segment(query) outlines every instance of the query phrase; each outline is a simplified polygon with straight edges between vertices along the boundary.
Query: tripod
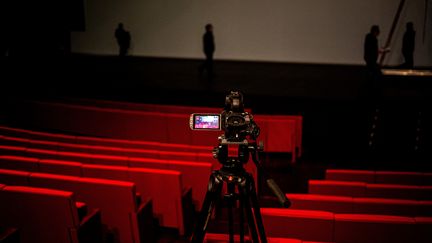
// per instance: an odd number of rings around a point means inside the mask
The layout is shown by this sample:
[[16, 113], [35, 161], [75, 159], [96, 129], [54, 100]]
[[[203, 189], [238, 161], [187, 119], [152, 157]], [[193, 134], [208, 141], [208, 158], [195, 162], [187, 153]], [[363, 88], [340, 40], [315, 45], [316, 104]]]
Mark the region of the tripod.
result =
[[[244, 243], [244, 214], [246, 214], [247, 223], [251, 239], [253, 243], [259, 243], [257, 242], [267, 243], [267, 240], [261, 215], [253, 176], [243, 168], [243, 162], [238, 158], [230, 159], [230, 163], [224, 163], [220, 170], [213, 171], [209, 179], [208, 188], [191, 242], [194, 243], [199, 243], [203, 242], [208, 224], [213, 211], [221, 193], [225, 181], [227, 188], [227, 192], [224, 196], [227, 200], [229, 236], [230, 243], [234, 243], [234, 230], [233, 207], [235, 207], [237, 199], [239, 201], [240, 233], [240, 242]], [[289, 207], [289, 201], [272, 179], [267, 179], [267, 183], [272, 191], [275, 193], [279, 200], [285, 207]], [[260, 163], [257, 158], [256, 152], [257, 147], [255, 142], [251, 146], [243, 147], [249, 149], [245, 153], [251, 152], [253, 160], [257, 167], [258, 171], [264, 172]], [[237, 186], [238, 193], [234, 192]]]

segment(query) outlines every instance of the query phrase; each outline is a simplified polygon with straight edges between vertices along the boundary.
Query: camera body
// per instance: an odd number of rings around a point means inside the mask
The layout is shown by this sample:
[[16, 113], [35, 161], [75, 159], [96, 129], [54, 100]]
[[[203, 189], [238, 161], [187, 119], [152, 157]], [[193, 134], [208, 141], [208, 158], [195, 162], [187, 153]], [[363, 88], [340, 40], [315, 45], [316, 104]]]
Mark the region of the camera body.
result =
[[251, 140], [256, 144], [255, 140], [257, 139], [260, 133], [260, 129], [253, 120], [253, 115], [244, 111], [243, 96], [239, 91], [232, 91], [225, 97], [225, 106], [221, 114], [205, 113], [195, 113], [190, 116], [190, 126], [192, 130], [221, 130], [225, 132], [219, 138], [219, 145], [213, 149], [213, 156], [219, 160], [225, 167], [236, 167], [248, 161], [249, 159], [249, 148]]

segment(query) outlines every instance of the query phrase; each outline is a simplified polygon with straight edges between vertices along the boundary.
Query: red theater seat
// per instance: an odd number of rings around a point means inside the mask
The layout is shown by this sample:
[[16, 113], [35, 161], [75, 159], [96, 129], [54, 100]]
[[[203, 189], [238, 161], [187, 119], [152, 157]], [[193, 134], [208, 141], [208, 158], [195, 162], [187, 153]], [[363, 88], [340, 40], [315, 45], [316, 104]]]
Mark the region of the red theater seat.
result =
[[417, 210], [419, 206], [419, 202], [411, 200], [392, 199], [372, 198], [353, 198], [353, 213], [366, 214], [396, 215], [401, 216], [410, 216], [412, 217], [417, 215]]
[[39, 163], [39, 172], [43, 173], [56, 174], [64, 175], [77, 176], [79, 177], [82, 176], [82, 172], [81, 168], [82, 164], [77, 162], [73, 162], [56, 160], [40, 160]]
[[373, 171], [359, 170], [351, 170], [331, 169], [327, 169], [326, 172], [326, 177], [325, 175], [326, 180], [341, 181], [352, 181], [357, 182], [374, 183], [375, 181], [375, 172]]
[[384, 243], [382, 242], [402, 243], [413, 242], [415, 223], [414, 218], [394, 216], [371, 215], [355, 214], [335, 214], [335, 242], [342, 243], [362, 243], [366, 242], [371, 243]]
[[92, 145], [97, 146], [103, 146], [123, 148], [150, 149], [173, 151], [208, 152], [212, 150], [213, 146], [206, 146], [192, 145], [173, 143], [167, 143], [152, 141], [147, 141], [129, 140], [121, 139], [105, 138], [82, 136], [74, 136], [43, 132], [38, 132], [27, 130], [0, 126], [0, 133], [11, 137], [32, 139], [70, 144], [74, 144], [78, 146]]
[[83, 176], [88, 177], [108, 179], [127, 181], [134, 182], [136, 185], [136, 190], [147, 200], [152, 199], [154, 212], [157, 216], [162, 226], [167, 227], [179, 229], [180, 234], [184, 234], [184, 222], [182, 202], [183, 188], [181, 180], [181, 173], [177, 171], [160, 170], [141, 168], [132, 168], [117, 166], [87, 165], [83, 165], [82, 168]]
[[139, 230], [140, 221], [138, 219], [145, 211], [145, 207], [152, 207], [148, 200], [140, 205], [136, 205], [135, 194], [135, 184], [129, 182], [90, 178], [83, 178], [71, 176], [66, 176], [38, 173], [34, 173], [30, 175], [30, 186], [51, 188], [72, 191], [74, 192], [77, 200], [86, 202], [90, 209], [99, 208], [102, 212], [102, 221], [107, 229], [113, 236], [115, 241], [132, 243], [136, 242], [145, 242], [144, 238], [140, 241]]
[[[34, 156], [37, 158], [42, 158], [40, 164], [40, 172], [65, 174], [78, 176], [81, 172], [78, 164], [63, 163], [62, 161], [74, 161], [89, 164], [94, 164], [120, 166], [126, 166], [143, 168], [146, 167], [158, 169], [179, 170], [184, 174], [183, 178], [185, 187], [191, 187], [193, 190], [193, 197], [199, 209], [207, 189], [208, 179], [213, 169], [211, 163], [200, 162], [193, 162], [153, 159], [130, 158], [122, 156], [92, 154], [69, 152], [57, 152], [48, 150], [34, 149], [28, 149], [29, 156]], [[253, 167], [251, 172], [256, 173], [256, 171]], [[67, 171], [66, 167], [72, 169]], [[249, 166], [253, 166], [251, 163]], [[57, 172], [52, 170], [57, 170]]]
[[[229, 235], [225, 234], [206, 233], [205, 237], [204, 242], [209, 243], [228, 243], [229, 241]], [[302, 243], [302, 241], [297, 239], [279, 238], [277, 238], [267, 237], [267, 242], [270, 243]], [[234, 235], [234, 239], [235, 243], [240, 241], [240, 236], [238, 235]], [[245, 237], [245, 241], [250, 241], [250, 237], [246, 236]]]
[[375, 174], [375, 183], [386, 184], [390, 184], [411, 185], [421, 185], [422, 183], [422, 174], [418, 172], [404, 172], [396, 171], [398, 172], [386, 171], [376, 171]]
[[28, 178], [31, 173], [29, 172], [20, 171], [12, 170], [0, 169], [0, 183], [7, 185], [9, 185], [28, 186], [29, 184]]
[[5, 155], [25, 156], [26, 156], [26, 152], [27, 148], [26, 147], [12, 146], [0, 145], [0, 154]]
[[348, 213], [371, 214], [391, 215], [400, 216], [427, 216], [432, 214], [432, 201], [424, 201], [410, 200], [394, 199], [372, 198], [356, 198], [341, 196], [315, 195], [316, 194], [287, 194], [287, 196], [291, 201], [291, 209], [317, 210], [328, 211], [335, 213]]
[[313, 194], [334, 195], [346, 196], [357, 197], [365, 197], [366, 193], [366, 183], [360, 182], [349, 182], [339, 181], [317, 180], [309, 180], [309, 193]]
[[432, 215], [432, 201], [428, 200], [429, 201], [418, 201], [418, 205], [419, 203], [417, 210], [417, 214], [415, 215], [422, 216], [427, 216], [431, 217]]
[[316, 210], [327, 211], [335, 213], [353, 213], [353, 197], [337, 196], [322, 195], [310, 194], [287, 194], [287, 197], [291, 200], [291, 205], [290, 209]]
[[28, 187], [12, 186], [6, 186], [0, 192], [0, 225], [18, 227], [20, 230], [20, 242], [24, 243], [43, 242], [66, 242], [74, 243], [78, 242], [78, 231], [80, 223], [78, 217], [78, 213], [73, 196], [72, 192], [45, 189]]
[[432, 173], [421, 173], [422, 177], [421, 185], [430, 186], [432, 185]]
[[422, 199], [422, 190], [420, 186], [402, 185], [379, 184], [367, 184], [367, 186], [366, 193], [367, 197], [393, 198], [404, 199], [418, 199], [416, 200]]
[[414, 231], [415, 236], [412, 241], [412, 242], [421, 243], [428, 243], [432, 242], [432, 236], [431, 232], [432, 226], [432, 217], [415, 217], [414, 219], [416, 223], [416, 227], [415, 232]]
[[334, 214], [329, 212], [287, 209], [271, 208], [262, 208], [261, 211], [265, 228], [267, 233], [267, 236], [272, 237], [295, 238], [311, 241], [324, 241], [331, 242], [333, 241], [334, 223]]
[[163, 169], [180, 171], [182, 174], [183, 183], [184, 187], [192, 187], [192, 196], [194, 200], [198, 211], [202, 204], [207, 188], [208, 181], [212, 171], [212, 165], [209, 163], [185, 162], [183, 161], [168, 161], [162, 164], [160, 160], [155, 160], [139, 158], [130, 158], [129, 165], [132, 168], [148, 168]]
[[20, 156], [0, 156], [0, 168], [4, 169], [19, 170], [31, 172], [36, 172], [39, 170], [38, 166], [38, 162], [39, 160], [35, 158], [24, 157]]

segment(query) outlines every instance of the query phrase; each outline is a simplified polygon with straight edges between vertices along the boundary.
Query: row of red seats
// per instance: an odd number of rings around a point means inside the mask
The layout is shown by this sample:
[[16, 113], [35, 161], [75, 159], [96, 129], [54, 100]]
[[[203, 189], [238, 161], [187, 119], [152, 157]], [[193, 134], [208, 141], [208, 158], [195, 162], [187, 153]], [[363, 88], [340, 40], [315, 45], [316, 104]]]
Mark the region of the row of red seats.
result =
[[[204, 131], [200, 132], [191, 131], [188, 126], [189, 114], [169, 113], [114, 109], [89, 106], [55, 103], [31, 101], [24, 101], [16, 105], [25, 114], [38, 114], [34, 116], [19, 117], [19, 113], [15, 119], [22, 120], [30, 125], [48, 129], [52, 129], [96, 136], [129, 139], [147, 140], [151, 141], [186, 144], [197, 145], [216, 145], [218, 136], [221, 132]], [[301, 144], [297, 144], [301, 139], [301, 133], [296, 131], [301, 129], [301, 118], [297, 118], [293, 119], [289, 116], [273, 119], [272, 116], [255, 117], [262, 130], [260, 138], [264, 143], [267, 152], [287, 152], [295, 154], [297, 151], [301, 151]], [[87, 117], [85, 122], [79, 121], [83, 117]], [[293, 156], [294, 160], [297, 156]]]
[[[229, 242], [229, 235], [225, 234], [206, 233], [204, 241], [206, 243], [222, 243]], [[324, 242], [319, 242], [313, 241], [315, 242], [309, 241], [304, 241], [297, 239], [288, 238], [284, 238], [268, 237], [267, 240], [268, 243], [326, 243]], [[240, 242], [240, 238], [239, 235], [234, 235], [234, 241], [236, 242]], [[250, 238], [247, 236], [245, 236], [245, 242], [250, 241]]]
[[58, 152], [50, 150], [34, 149], [28, 149], [24, 147], [10, 146], [4, 146], [0, 145], [0, 154], [4, 154], [42, 159], [58, 160], [72, 162], [77, 162], [85, 164], [102, 165], [123, 166], [133, 168], [148, 168], [168, 170], [175, 170], [182, 173], [182, 181], [185, 187], [191, 187], [193, 191], [193, 199], [198, 207], [198, 210], [202, 202], [207, 189], [208, 180], [212, 170], [213, 169], [212, 164], [208, 163], [186, 162], [187, 161], [157, 159], [137, 158], [121, 156], [113, 156], [98, 154], [93, 154], [69, 152]]
[[[12, 225], [18, 229], [19, 241], [23, 243], [30, 242], [43, 242], [88, 243], [102, 241], [102, 236], [100, 231], [101, 225], [101, 217], [100, 210], [94, 210], [81, 216], [78, 209], [84, 204], [76, 201], [73, 192], [20, 186], [12, 186], [0, 185], [0, 221], [0, 225]], [[8, 239], [0, 238], [1, 242], [9, 242]], [[49, 231], [44, 230], [49, 228]]]
[[[221, 108], [201, 107], [170, 105], [146, 104], [141, 104], [126, 102], [101, 100], [87, 99], [69, 99], [65, 102], [86, 106], [92, 106], [102, 108], [129, 110], [155, 112], [181, 114], [204, 113], [219, 113], [223, 110]], [[295, 132], [294, 134], [295, 148], [294, 152], [298, 154], [292, 156], [294, 157], [300, 157], [302, 153], [302, 125], [303, 123], [302, 116], [278, 115], [270, 115], [254, 114], [255, 120], [262, 129], [262, 136], [267, 136], [267, 130], [270, 131], [268, 135], [272, 137], [265, 139], [272, 143], [275, 141], [280, 141], [280, 138], [273, 139], [272, 136], [287, 136], [286, 127], [294, 127]], [[288, 146], [281, 144], [270, 144], [271, 148], [279, 146], [279, 150], [283, 151], [285, 149], [281, 146]], [[254, 113], [250, 109], [246, 109], [246, 111]], [[289, 122], [294, 120], [294, 125]], [[270, 121], [276, 121], [271, 123]]]
[[150, 141], [119, 139], [97, 137], [78, 135], [79, 136], [56, 133], [36, 131], [5, 126], [0, 126], [0, 134], [12, 137], [55, 142], [60, 142], [81, 145], [89, 145], [104, 146], [131, 149], [141, 149], [167, 151], [199, 152], [207, 153], [212, 150], [213, 146], [191, 145], [183, 144], [167, 143]]
[[[70, 174], [72, 170], [78, 172], [74, 176], [82, 177], [108, 179], [114, 180], [127, 181], [134, 183], [137, 192], [139, 193], [142, 200], [147, 201], [151, 199], [154, 203], [153, 210], [160, 222], [162, 226], [174, 228], [178, 229], [182, 235], [184, 232], [184, 223], [185, 219], [183, 213], [183, 202], [182, 198], [188, 196], [190, 188], [184, 187], [182, 183], [181, 173], [177, 171], [148, 169], [149, 168], [132, 168], [120, 166], [89, 165], [78, 163], [74, 163], [55, 160], [46, 160], [48, 161], [25, 157], [0, 156], [0, 168], [32, 172], [56, 173], [53, 175], [63, 177], [59, 175]], [[13, 181], [8, 182], [13, 184]]]
[[204, 162], [213, 162], [214, 160], [210, 151], [207, 153], [168, 151], [162, 151], [154, 149], [153, 150], [145, 149], [132, 149], [103, 146], [89, 145], [83, 145], [60, 142], [55, 142], [12, 137], [0, 135], [0, 143], [4, 145], [16, 146], [20, 146], [28, 148], [42, 149], [49, 150], [58, 151], [79, 152], [93, 154], [98, 154], [122, 156], [133, 157], [138, 157], [160, 159], [178, 160]]
[[[10, 185], [27, 186], [41, 188], [48, 188], [73, 192], [76, 200], [84, 202], [88, 205], [89, 210], [100, 210], [103, 226], [107, 231], [105, 235], [110, 235], [114, 242], [144, 242], [145, 235], [151, 236], [152, 231], [142, 234], [142, 230], [149, 226], [148, 219], [153, 216], [148, 214], [152, 212], [152, 205], [151, 201], [141, 201], [136, 200], [136, 191], [135, 184], [131, 182], [71, 176], [64, 176], [49, 174], [0, 169], [0, 183]], [[1, 211], [12, 211], [8, 217], [2, 218], [5, 224], [12, 224], [15, 216], [19, 214], [19, 209], [30, 214], [32, 210], [44, 214], [49, 211], [50, 204], [43, 207], [35, 208], [39, 205], [32, 206], [32, 200], [28, 201], [23, 207], [17, 207], [21, 202], [21, 200], [14, 200], [10, 202], [17, 205], [10, 205], [10, 209], [6, 210], [3, 207]], [[28, 226], [32, 229], [26, 237], [31, 239], [36, 234], [49, 234], [52, 230], [50, 227], [44, 228], [42, 232], [34, 231], [35, 228]], [[38, 241], [41, 242], [54, 242], [52, 241]], [[54, 241], [57, 242], [68, 242], [66, 241]]]
[[273, 237], [296, 238], [311, 241], [317, 241], [343, 243], [385, 243], [383, 242], [400, 243], [412, 242], [421, 243], [427, 243], [432, 242], [432, 234], [430, 234], [432, 226], [432, 217], [408, 217], [381, 215], [359, 214], [336, 214], [324, 211], [300, 210], [290, 209], [268, 208], [262, 208], [261, 211], [265, 228], [268, 236]]
[[370, 183], [389, 184], [412, 185], [432, 185], [432, 173], [428, 172], [419, 172], [397, 171], [381, 171], [359, 170], [335, 169], [327, 169], [325, 176], [326, 180], [341, 181], [352, 181]]
[[371, 198], [339, 196], [335, 196], [311, 194], [287, 194], [287, 196], [291, 202], [291, 209], [314, 210], [318, 210], [327, 211], [335, 213], [349, 213], [386, 215], [405, 216], [415, 217], [416, 216], [432, 216], [432, 200], [425, 201], [394, 199]]
[[309, 180], [309, 193], [313, 194], [330, 195], [334, 195], [354, 197], [389, 198], [419, 200], [432, 200], [432, 186], [397, 185], [393, 184], [379, 184], [359, 182], [341, 181], [319, 180]]
[[[37, 139], [32, 139], [30, 134], [25, 133], [15, 134], [15, 136], [9, 136], [1, 135], [3, 133], [9, 134], [12, 133], [16, 133], [15, 128], [12, 132], [4, 127], [0, 127], [0, 140], [0, 144], [12, 146], [19, 146], [27, 148], [59, 151], [76, 152], [92, 154], [98, 154], [122, 156], [133, 157], [139, 157], [157, 159], [180, 161], [184, 161], [207, 162], [212, 163], [213, 169], [218, 169], [220, 166], [219, 161], [213, 158], [210, 149], [205, 153], [201, 151], [195, 152], [197, 151], [167, 151], [165, 146], [165, 150], [153, 149], [124, 148], [104, 145], [87, 145], [81, 140], [77, 140], [84, 143], [80, 144], [75, 143], [75, 139], [69, 139], [69, 143], [65, 141], [61, 142]], [[256, 178], [257, 175], [256, 168], [251, 160], [245, 167], [247, 171], [248, 171]], [[98, 139], [98, 141], [104, 141], [104, 139]], [[64, 137], [62, 140], [66, 140]]]

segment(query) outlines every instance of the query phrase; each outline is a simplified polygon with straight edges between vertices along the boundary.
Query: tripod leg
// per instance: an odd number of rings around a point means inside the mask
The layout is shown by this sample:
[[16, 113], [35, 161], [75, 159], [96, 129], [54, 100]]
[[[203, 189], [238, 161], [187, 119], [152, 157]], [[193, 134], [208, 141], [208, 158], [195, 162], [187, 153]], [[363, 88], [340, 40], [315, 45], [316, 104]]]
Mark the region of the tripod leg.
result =
[[227, 205], [228, 214], [229, 234], [229, 241], [230, 243], [234, 243], [234, 226], [233, 209], [235, 200], [234, 196], [235, 190], [235, 185], [232, 183], [227, 183], [227, 192], [228, 190], [227, 200], [228, 204]]
[[245, 180], [241, 183], [239, 183], [240, 198], [241, 197], [242, 197], [244, 209], [246, 213], [248, 224], [249, 233], [252, 239], [252, 243], [259, 243], [259, 242], [256, 225], [253, 215], [249, 196], [250, 198], [248, 187], [250, 186], [246, 177]]
[[192, 243], [199, 243], [203, 242], [208, 224], [210, 218], [215, 205], [216, 201], [220, 195], [222, 189], [223, 181], [218, 178], [215, 172], [213, 172], [209, 180], [208, 187], [198, 220], [193, 234], [191, 240]]
[[240, 222], [239, 224], [240, 226], [239, 231], [240, 239], [240, 243], [244, 243], [244, 207], [245, 209], [244, 202], [245, 199], [241, 192], [241, 189], [239, 185], [239, 218]]
[[258, 198], [255, 189], [255, 184], [252, 176], [248, 175], [249, 179], [248, 181], [251, 185], [246, 188], [250, 189], [249, 193], [255, 218], [255, 220], [257, 227], [261, 240], [262, 243], [266, 243], [268, 241], [267, 240], [260, 210]]

